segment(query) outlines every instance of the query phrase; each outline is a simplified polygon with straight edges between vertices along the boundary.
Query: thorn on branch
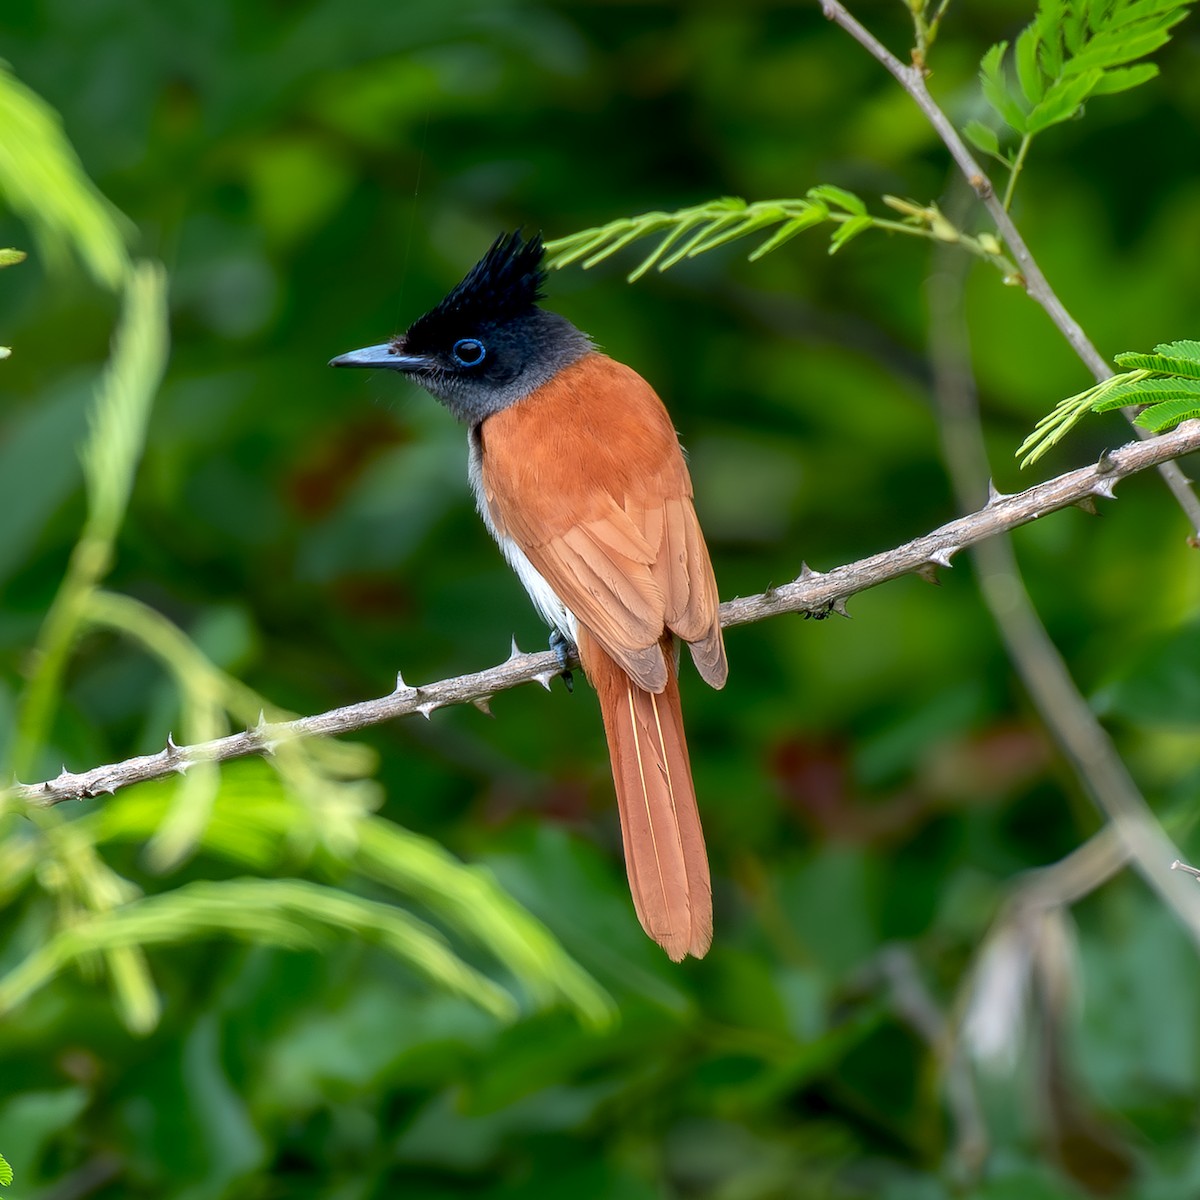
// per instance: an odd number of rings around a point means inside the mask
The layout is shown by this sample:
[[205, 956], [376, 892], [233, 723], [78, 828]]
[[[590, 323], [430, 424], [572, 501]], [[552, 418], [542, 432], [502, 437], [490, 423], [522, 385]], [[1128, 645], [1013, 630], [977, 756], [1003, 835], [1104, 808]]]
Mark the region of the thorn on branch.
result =
[[1091, 489], [1093, 495], [1100, 496], [1107, 499], [1115, 499], [1115, 493], [1114, 488], [1119, 479], [1109, 478], [1103, 478], [1096, 481]]
[[929, 563], [936, 567], [943, 567], [947, 569], [952, 569], [952, 556], [961, 550], [961, 546], [949, 546], [933, 551], [929, 556]]
[[798, 578], [802, 580], [820, 577], [821, 573], [814, 570], [806, 562], [802, 560], [800, 574]]
[[543, 686], [545, 690], [550, 691], [553, 678], [558, 673], [551, 671], [544, 671], [535, 675], [534, 679]]
[[1007, 495], [999, 491], [996, 487], [993, 480], [989, 478], [988, 483], [988, 497], [985, 508], [991, 507], [1002, 500], [1007, 498]]
[[490, 702], [493, 697], [489, 694], [484, 696], [478, 697], [472, 700], [472, 704], [485, 715], [494, 719], [494, 714], [490, 707]]
[[513, 635], [511, 641], [511, 649], [508, 661], [511, 662], [522, 656], [522, 652], [518, 647], [515, 635]]
[[1110, 451], [1106, 449], [1100, 455], [1097, 461], [1095, 468], [1098, 474], [1107, 474], [1117, 470], [1117, 464]]
[[416, 711], [420, 713], [426, 720], [430, 720], [432, 712], [444, 705], [437, 701], [428, 701], [417, 706]]
[[928, 583], [934, 586], [940, 586], [941, 582], [938, 573], [939, 569], [938, 565], [932, 562], [927, 562], [917, 567], [914, 573]]
[[1094, 497], [1090, 495], [1083, 497], [1079, 500], [1075, 502], [1075, 506], [1084, 511], [1090, 515], [1096, 516], [1100, 516]]

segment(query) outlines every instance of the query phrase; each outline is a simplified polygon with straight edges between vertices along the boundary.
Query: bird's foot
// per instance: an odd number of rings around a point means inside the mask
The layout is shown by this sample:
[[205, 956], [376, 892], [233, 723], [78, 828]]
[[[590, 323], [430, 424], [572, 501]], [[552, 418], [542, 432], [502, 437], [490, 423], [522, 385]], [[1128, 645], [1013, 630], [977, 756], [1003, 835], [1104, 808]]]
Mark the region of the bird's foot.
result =
[[573, 692], [573, 675], [571, 667], [571, 663], [578, 660], [578, 651], [576, 646], [564, 635], [556, 628], [549, 636], [549, 647], [555, 654], [561, 669], [560, 674], [569, 693]]

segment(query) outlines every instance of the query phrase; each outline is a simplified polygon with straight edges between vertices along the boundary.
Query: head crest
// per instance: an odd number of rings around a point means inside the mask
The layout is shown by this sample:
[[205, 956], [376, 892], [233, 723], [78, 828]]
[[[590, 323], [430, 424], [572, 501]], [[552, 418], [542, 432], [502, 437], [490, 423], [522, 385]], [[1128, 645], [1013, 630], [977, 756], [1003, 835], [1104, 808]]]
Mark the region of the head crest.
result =
[[518, 230], [498, 237], [486, 253], [438, 305], [414, 322], [404, 338], [408, 343], [436, 333], [437, 329], [449, 325], [459, 328], [485, 321], [500, 322], [531, 310], [542, 296], [545, 273], [541, 266], [545, 250], [539, 233], [526, 241]]

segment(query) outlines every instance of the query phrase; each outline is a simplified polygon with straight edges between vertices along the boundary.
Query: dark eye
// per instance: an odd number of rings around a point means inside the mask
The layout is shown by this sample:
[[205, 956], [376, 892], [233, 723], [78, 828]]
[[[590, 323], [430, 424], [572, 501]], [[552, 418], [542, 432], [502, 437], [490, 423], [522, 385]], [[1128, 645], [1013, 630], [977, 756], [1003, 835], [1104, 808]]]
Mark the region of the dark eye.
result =
[[461, 365], [467, 367], [475, 366], [482, 362], [486, 354], [486, 349], [481, 341], [471, 338], [465, 338], [457, 341], [452, 348], [452, 353], [456, 361]]

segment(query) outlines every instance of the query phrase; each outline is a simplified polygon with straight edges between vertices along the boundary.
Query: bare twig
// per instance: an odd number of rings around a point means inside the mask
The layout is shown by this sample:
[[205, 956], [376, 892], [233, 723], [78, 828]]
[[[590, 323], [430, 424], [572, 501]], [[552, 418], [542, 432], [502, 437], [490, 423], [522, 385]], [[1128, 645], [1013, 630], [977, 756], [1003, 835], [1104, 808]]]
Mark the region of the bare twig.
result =
[[870, 966], [888, 988], [892, 1005], [899, 1016], [924, 1041], [935, 1057], [945, 1090], [946, 1099], [954, 1130], [954, 1159], [964, 1179], [972, 1183], [976, 1181], [988, 1155], [990, 1138], [970, 1067], [954, 1035], [954, 1028], [929, 990], [908, 947], [894, 943], [883, 948]]
[[[722, 624], [728, 628], [784, 613], [824, 614], [844, 610], [845, 600], [854, 594], [912, 572], [930, 577], [963, 548], [1092, 497], [1113, 498], [1115, 485], [1125, 477], [1200, 448], [1200, 420], [1193, 420], [1162, 436], [1103, 454], [1098, 462], [1010, 495], [994, 494], [983, 508], [889, 551], [820, 574], [806, 567], [795, 581], [757, 595], [728, 601], [720, 607]], [[536, 680], [548, 688], [561, 668], [554, 652], [523, 654], [514, 645], [512, 655], [498, 666], [476, 673], [415, 687], [398, 678], [396, 689], [386, 696], [290, 721], [270, 723], [264, 719], [244, 732], [190, 746], [178, 746], [170, 737], [163, 751], [75, 774], [65, 770], [55, 779], [36, 784], [16, 784], [0, 795], [42, 807], [112, 792], [135, 783], [182, 773], [199, 762], [217, 762], [258, 754], [270, 754], [280, 742], [301, 737], [346, 733], [416, 712], [428, 717], [438, 708], [470, 702], [485, 711], [493, 694]]]
[[[904, 64], [850, 14], [840, 0], [820, 0], [825, 16], [845, 30], [886, 68], [916, 103], [939, 136], [979, 200], [984, 204], [1020, 270], [1021, 282], [1028, 295], [1041, 305], [1098, 383], [1113, 374], [1110, 367], [1049, 284], [988, 177], [951, 122], [930, 95], [922, 68]], [[1164, 463], [1158, 469], [1191, 524], [1190, 544], [1200, 547], [1200, 502], [1185, 475], [1175, 463]], [[1139, 437], [1147, 437], [1147, 431], [1135, 425]], [[1123, 410], [1131, 421], [1135, 411]]]

